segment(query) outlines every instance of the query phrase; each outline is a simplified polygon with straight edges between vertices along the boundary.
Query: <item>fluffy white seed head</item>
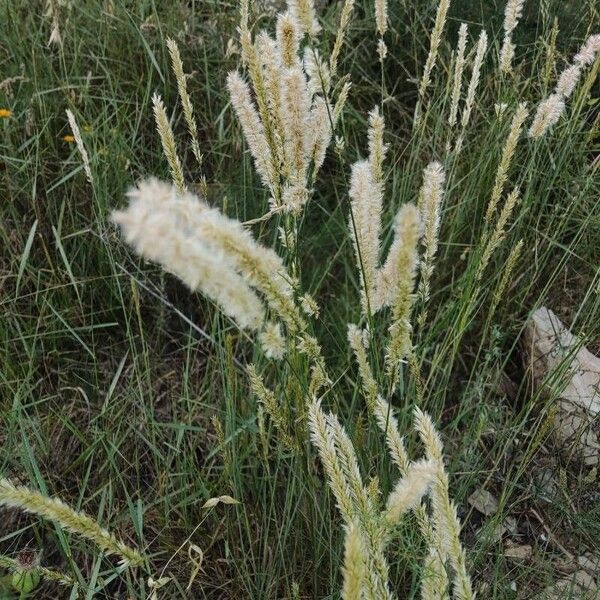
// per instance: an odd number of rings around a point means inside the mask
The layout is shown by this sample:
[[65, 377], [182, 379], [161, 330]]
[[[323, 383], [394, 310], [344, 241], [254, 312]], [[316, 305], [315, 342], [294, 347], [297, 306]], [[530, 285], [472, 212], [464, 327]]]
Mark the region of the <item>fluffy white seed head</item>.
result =
[[504, 29], [504, 37], [502, 47], [500, 53], [500, 70], [504, 73], [508, 73], [512, 71], [512, 64], [515, 52], [515, 46], [512, 40], [512, 33], [517, 26], [522, 14], [524, 0], [508, 0], [505, 8]]
[[505, 7], [504, 32], [510, 34], [517, 26], [522, 14], [524, 4], [524, 0], [508, 0], [508, 1]]
[[435, 243], [433, 239], [428, 239], [428, 236], [436, 236], [439, 229], [440, 213], [440, 209], [445, 179], [445, 174], [443, 166], [437, 161], [433, 161], [427, 165], [423, 172], [423, 184], [421, 189], [419, 206], [421, 214], [421, 218], [424, 225], [425, 230], [423, 242], [427, 245], [431, 245]]
[[264, 184], [273, 193], [277, 187], [271, 154], [260, 118], [252, 101], [249, 86], [236, 71], [228, 73], [227, 85], [234, 110], [239, 120], [255, 164], [256, 169]]
[[423, 181], [419, 201], [420, 218], [423, 225], [423, 234], [422, 241], [424, 248], [424, 253], [421, 263], [421, 279], [419, 287], [420, 295], [423, 302], [427, 301], [429, 297], [429, 288], [434, 266], [434, 259], [437, 252], [440, 223], [440, 216], [445, 174], [443, 167], [439, 162], [435, 161], [428, 164], [423, 173]]
[[437, 472], [436, 465], [433, 461], [427, 460], [421, 460], [410, 465], [405, 476], [401, 478], [396, 485], [388, 498], [385, 516], [388, 525], [392, 526], [398, 524], [403, 514], [417, 507], [433, 483]]
[[[221, 304], [229, 315], [233, 310], [225, 301], [231, 297], [233, 302], [237, 299], [234, 292], [245, 293], [246, 303], [250, 306], [250, 296], [240, 287], [240, 281], [247, 284], [262, 295], [271, 309], [292, 333], [305, 329], [306, 324], [294, 301], [292, 284], [281, 259], [273, 250], [259, 244], [240, 222], [229, 218], [189, 194], [177, 195], [168, 185], [150, 181], [132, 192], [134, 212], [128, 211], [116, 217], [140, 253], [160, 262], [167, 268], [172, 270], [190, 285], [196, 286]], [[255, 309], [253, 318], [245, 318], [242, 309], [236, 311], [236, 320], [241, 319], [244, 326], [256, 328], [264, 321], [262, 311], [259, 319]], [[187, 247], [190, 240], [200, 269], [208, 263], [200, 278], [196, 273], [196, 268], [190, 264]], [[160, 236], [146, 234], [143, 225], [147, 220], [159, 228], [164, 228]], [[171, 202], [165, 202], [165, 198], [172, 198]], [[154, 219], [152, 212], [160, 216]], [[222, 298], [220, 293], [229, 294]]]
[[351, 180], [349, 193], [351, 200], [350, 232], [353, 241], [358, 269], [361, 277], [362, 291], [361, 300], [364, 315], [368, 313], [369, 304], [374, 301], [376, 290], [377, 273], [379, 261], [381, 216], [383, 198], [380, 185], [377, 185], [373, 178], [371, 164], [367, 161], [359, 161], [352, 166]]
[[369, 162], [371, 169], [373, 179], [378, 185], [382, 186], [383, 180], [383, 164], [388, 147], [384, 143], [383, 138], [385, 130], [385, 124], [383, 116], [379, 113], [379, 107], [376, 106], [369, 114], [368, 146], [369, 152]]
[[314, 0], [288, 0], [287, 2], [290, 15], [294, 21], [298, 30], [309, 35], [310, 37], [314, 37], [320, 32], [321, 28], [317, 20], [315, 11]]
[[583, 66], [589, 66], [595, 61], [596, 57], [600, 51], [600, 34], [594, 34], [589, 37], [580, 49], [578, 54], [574, 58], [574, 62], [580, 63]]
[[318, 318], [320, 310], [317, 301], [308, 293], [304, 293], [300, 299], [300, 303], [303, 310], [306, 315]]
[[285, 338], [282, 333], [281, 327], [279, 323], [269, 322], [259, 334], [259, 340], [267, 358], [278, 360], [282, 359], [285, 354], [286, 348]]
[[378, 298], [378, 306], [390, 305], [392, 309], [392, 322], [389, 328], [389, 338], [386, 347], [386, 370], [391, 379], [394, 386], [397, 382], [398, 370], [400, 363], [411, 351], [412, 343], [411, 339], [412, 329], [410, 318], [414, 299], [414, 290], [418, 259], [417, 249], [420, 233], [419, 217], [417, 208], [411, 204], [406, 204], [401, 207], [397, 214], [395, 223], [394, 240], [387, 259], [381, 270]]
[[556, 85], [555, 93], [566, 99], [571, 96], [580, 78], [582, 71], [582, 64], [577, 62], [563, 70]]
[[359, 526], [355, 523], [352, 524], [346, 528], [343, 574], [342, 600], [361, 600], [363, 597], [363, 593], [366, 565], [366, 551]]
[[321, 167], [325, 159], [327, 149], [331, 141], [332, 135], [330, 116], [332, 111], [322, 96], [315, 96], [309, 117], [309, 139], [310, 157], [314, 166], [314, 172], [317, 173]]
[[318, 94], [328, 94], [331, 86], [331, 76], [328, 64], [321, 56], [317, 49], [306, 46], [304, 52], [303, 63], [304, 71], [308, 77], [308, 85], [311, 95]]
[[199, 290], [219, 304], [225, 313], [232, 318], [243, 328], [258, 329], [264, 320], [264, 306], [256, 294], [236, 269], [235, 261], [224, 252], [204, 242], [197, 234], [194, 224], [212, 212], [207, 206], [190, 194], [178, 195], [173, 187], [154, 180], [148, 180], [129, 192], [130, 205], [126, 210], [114, 212], [112, 218], [122, 229], [125, 239], [141, 256], [156, 262], [177, 276], [193, 290]]
[[533, 122], [529, 130], [529, 136], [535, 139], [542, 137], [551, 127], [557, 123], [564, 111], [565, 107], [565, 103], [562, 97], [558, 94], [552, 94], [540, 103], [535, 114]]
[[387, 30], [388, 22], [388, 11], [387, 0], [375, 0], [375, 9], [376, 25], [376, 29], [380, 37], [384, 36]]
[[512, 70], [512, 63], [514, 58], [516, 46], [512, 42], [510, 36], [506, 35], [504, 39], [502, 47], [500, 53], [499, 61], [500, 65], [500, 71], [504, 73], [510, 73]]
[[277, 22], [276, 38], [281, 64], [284, 68], [290, 68], [298, 61], [299, 39], [299, 33], [296, 25], [296, 21], [286, 12], [278, 15]]
[[417, 266], [417, 245], [420, 234], [420, 222], [418, 210], [413, 204], [405, 204], [399, 209], [394, 222], [394, 240], [390, 248], [385, 263], [380, 269], [376, 308], [390, 306], [407, 318], [409, 308], [412, 304], [412, 296]]
[[283, 119], [286, 154], [289, 164], [292, 183], [296, 185], [304, 185], [306, 180], [306, 173], [310, 156], [310, 141], [309, 122], [311, 103], [311, 99], [305, 74], [299, 66], [285, 71], [282, 76], [283, 88]]
[[285, 211], [296, 215], [300, 214], [308, 199], [308, 190], [301, 185], [286, 185], [283, 190], [282, 195], [282, 205]]

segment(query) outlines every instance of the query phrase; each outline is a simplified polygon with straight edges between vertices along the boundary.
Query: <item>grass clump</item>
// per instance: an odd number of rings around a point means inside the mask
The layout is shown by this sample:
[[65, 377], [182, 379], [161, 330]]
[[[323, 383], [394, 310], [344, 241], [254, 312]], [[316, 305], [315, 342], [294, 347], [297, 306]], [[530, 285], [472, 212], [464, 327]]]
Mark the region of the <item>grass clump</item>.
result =
[[[551, 402], [529, 386], [517, 340], [529, 312], [565, 293], [570, 298], [561, 315], [592, 344], [597, 340], [598, 272], [594, 260], [599, 183], [597, 154], [597, 12], [582, 10], [567, 40], [544, 10], [510, 0], [499, 23], [469, 4], [409, 5], [347, 1], [319, 9], [309, 0], [297, 0], [270, 18], [255, 4], [192, 3], [174, 10], [135, 4], [57, 3], [36, 28], [26, 22], [37, 64], [25, 61], [18, 43], [11, 48], [11, 83], [2, 87], [3, 183], [14, 202], [2, 208], [6, 317], [3, 329], [2, 472], [27, 476], [41, 493], [27, 492], [49, 515], [54, 487], [78, 509], [62, 507], [95, 530], [99, 522], [123, 523], [122, 539], [137, 539], [147, 558], [139, 569], [102, 568], [99, 556], [122, 543], [102, 529], [87, 538], [102, 539], [90, 564], [70, 558], [79, 553], [61, 524], [43, 540], [39, 525], [10, 523], [2, 532], [3, 568], [14, 571], [11, 553], [32, 542], [86, 594], [215, 598], [223, 597], [470, 598], [491, 586], [496, 597], [511, 598], [510, 577], [526, 589], [543, 589], [553, 577], [553, 547], [540, 548], [536, 567], [510, 564], [491, 530], [510, 514], [528, 531], [535, 467], [546, 458]], [[598, 518], [571, 472], [560, 481], [574, 492], [534, 512], [569, 522], [573, 544], [597, 552]], [[490, 488], [499, 499], [498, 514], [484, 523], [467, 505], [466, 498], [476, 487]], [[136, 261], [117, 240], [110, 213], [128, 243], [150, 263]], [[130, 206], [112, 213], [128, 189]], [[497, 381], [516, 381], [509, 395]]]

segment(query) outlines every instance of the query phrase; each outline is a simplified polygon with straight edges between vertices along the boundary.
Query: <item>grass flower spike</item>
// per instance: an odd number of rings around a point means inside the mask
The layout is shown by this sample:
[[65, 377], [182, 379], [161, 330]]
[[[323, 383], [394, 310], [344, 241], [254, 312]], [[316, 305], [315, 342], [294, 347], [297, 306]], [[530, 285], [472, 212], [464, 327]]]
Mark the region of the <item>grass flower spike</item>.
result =
[[178, 91], [182, 106], [185, 120], [191, 140], [191, 148], [198, 165], [202, 167], [202, 156], [199, 145], [197, 131], [197, 127], [192, 104], [191, 99], [187, 90], [187, 83], [179, 50], [176, 42], [169, 38], [166, 41], [172, 64], [172, 68], [176, 78]]
[[484, 219], [486, 224], [490, 223], [495, 210], [500, 199], [507, 179], [508, 170], [510, 166], [515, 153], [517, 144], [522, 131], [522, 126], [529, 113], [524, 102], [518, 105], [512, 120], [509, 133], [502, 152], [502, 156], [497, 171], [493, 189]]
[[449, 488], [448, 477], [443, 464], [443, 445], [430, 417], [419, 409], [415, 407], [415, 427], [425, 447], [428, 459], [435, 469], [432, 487], [432, 503], [433, 511], [432, 518], [435, 528], [434, 539], [438, 546], [435, 550], [443, 560], [448, 558], [454, 572], [454, 596], [463, 600], [473, 600], [475, 596], [472, 590], [472, 585], [466, 569], [465, 553], [460, 541], [460, 523], [457, 516], [456, 508], [449, 497]]
[[386, 365], [388, 374], [395, 379], [400, 362], [408, 353], [411, 347], [411, 337], [412, 327], [410, 323], [410, 314], [414, 299], [414, 291], [418, 260], [417, 247], [420, 236], [420, 222], [417, 208], [411, 204], [406, 204], [400, 208], [395, 219], [394, 232], [394, 240], [380, 274], [379, 283], [378, 306], [390, 306], [392, 310], [392, 322], [389, 328], [389, 339], [386, 350]]
[[388, 22], [388, 11], [387, 0], [375, 0], [375, 6], [376, 28], [377, 32], [381, 38], [384, 36], [387, 30]]
[[417, 507], [433, 483], [437, 473], [436, 466], [432, 461], [422, 460], [409, 466], [405, 476], [400, 479], [393, 490], [388, 497], [385, 515], [385, 518], [389, 525], [394, 525], [398, 523], [403, 514]]
[[469, 123], [475, 100], [476, 93], [481, 77], [481, 71], [488, 43], [488, 37], [486, 31], [482, 30], [479, 37], [476, 49], [476, 54], [473, 63], [471, 77], [467, 91], [467, 95], [462, 116], [462, 125], [465, 129]]
[[461, 118], [461, 125], [462, 129], [455, 144], [455, 154], [459, 154], [463, 146], [465, 133], [470, 121], [472, 112], [475, 104], [476, 93], [481, 79], [481, 72], [488, 44], [488, 37], [486, 31], [482, 30], [480, 34], [476, 48], [476, 53], [473, 62], [471, 76], [468, 87]]
[[13, 573], [13, 577], [17, 577], [21, 578], [28, 575], [33, 575], [34, 579], [38, 576], [43, 579], [57, 583], [61, 585], [73, 587], [76, 583], [75, 580], [66, 574], [59, 571], [56, 571], [39, 565], [39, 556], [35, 557], [32, 564], [23, 564], [22, 556], [18, 556], [16, 559], [6, 556], [0, 554], [0, 568], [8, 570]]
[[574, 58], [574, 62], [579, 64], [583, 67], [592, 65], [600, 52], [600, 34], [594, 34], [589, 37], [580, 49], [576, 56]]
[[[233, 108], [240, 122], [258, 173], [271, 194], [270, 205], [272, 214], [284, 211], [298, 218], [311, 195], [311, 186], [325, 159], [327, 149], [333, 136], [333, 130], [347, 95], [347, 87], [341, 88], [333, 111], [330, 104], [332, 74], [335, 70], [336, 55], [333, 62], [323, 59], [312, 43], [305, 46], [300, 58], [302, 34], [307, 32], [312, 40], [320, 31], [312, 0], [293, 0], [288, 3], [288, 12], [278, 15], [275, 39], [262, 30], [254, 40], [245, 21], [239, 27], [243, 61], [247, 68], [251, 85], [245, 83], [238, 73], [230, 73], [227, 83]], [[286, 224], [287, 241], [293, 244], [295, 220]], [[344, 6], [342, 25], [346, 25], [352, 5]]]
[[600, 52], [600, 33], [589, 37], [574, 58], [572, 64], [561, 73], [554, 92], [539, 104], [529, 131], [529, 136], [535, 139], [542, 137], [558, 122], [565, 110], [565, 102], [573, 93], [578, 83], [584, 68], [592, 64]]
[[500, 54], [500, 68], [501, 72], [508, 73], [512, 71], [512, 63], [515, 51], [515, 47], [512, 41], [512, 34], [518, 23], [521, 17], [525, 0], [508, 0], [505, 8], [504, 29], [504, 37]]
[[420, 122], [422, 107], [427, 90], [431, 82], [431, 75], [436, 63], [443, 32], [446, 22], [447, 15], [450, 5], [450, 0], [440, 0], [438, 6], [434, 26], [431, 33], [429, 52], [426, 61], [418, 90], [419, 102], [416, 113], [415, 120], [416, 125]]
[[276, 33], [277, 48], [281, 65], [285, 68], [290, 68], [298, 61], [299, 39], [299, 32], [296, 26], [296, 22], [292, 18], [289, 13], [283, 13], [278, 15], [277, 22], [277, 35]]
[[282, 334], [281, 327], [278, 323], [268, 323], [260, 334], [259, 338], [264, 351], [267, 358], [272, 358], [278, 360], [282, 359], [286, 350], [285, 339]]
[[298, 30], [308, 34], [311, 37], [315, 37], [320, 32], [321, 28], [317, 20], [314, 4], [314, 0], [287, 0], [288, 8], [290, 15], [296, 24]]
[[179, 193], [183, 193], [187, 190], [184, 178], [182, 166], [177, 151], [175, 139], [166, 111], [164, 104], [159, 94], [155, 93], [152, 98], [153, 108], [156, 124], [157, 131], [161, 141], [164, 153], [169, 165], [172, 179]]
[[83, 142], [83, 140], [78, 125], [72, 112], [68, 108], [66, 112], [71, 130], [79, 152], [81, 156], [86, 177], [93, 187], [94, 183], [88, 154]]
[[361, 537], [361, 533], [358, 525], [352, 523], [346, 530], [343, 574], [344, 579], [342, 593], [342, 600], [361, 600], [363, 595], [366, 565], [365, 562], [365, 549]]
[[[423, 226], [423, 234], [422, 241], [424, 248], [424, 253], [420, 267], [421, 278], [419, 284], [420, 301], [424, 304], [429, 300], [431, 277], [433, 273], [435, 256], [437, 252], [440, 223], [440, 216], [445, 174], [442, 165], [438, 162], [432, 162], [425, 169], [423, 173], [423, 181], [419, 201], [420, 218]], [[422, 322], [425, 317], [425, 311], [419, 316]]]
[[535, 114], [533, 122], [529, 129], [529, 136], [535, 139], [542, 137], [550, 128], [558, 122], [565, 109], [565, 103], [563, 97], [559, 94], [553, 94], [540, 103]]
[[385, 123], [382, 115], [380, 115], [379, 108], [375, 107], [369, 114], [368, 146], [369, 152], [369, 161], [374, 182], [381, 187], [383, 186], [383, 165], [387, 151], [387, 146], [383, 140], [385, 129]]
[[127, 210], [113, 213], [113, 220], [122, 228], [125, 238], [141, 256], [159, 263], [167, 270], [176, 275], [193, 290], [200, 290], [219, 304], [227, 315], [234, 319], [242, 327], [258, 329], [264, 321], [264, 306], [256, 294], [236, 270], [234, 261], [223, 252], [216, 252], [199, 238], [192, 225], [209, 209], [192, 195], [178, 196], [173, 189], [152, 179], [129, 192], [130, 204]]
[[239, 120], [251, 154], [254, 160], [256, 169], [264, 184], [274, 196], [277, 196], [278, 184], [276, 180], [277, 176], [273, 164], [274, 160], [264, 132], [263, 125], [255, 108], [252, 101], [249, 87], [237, 72], [232, 72], [228, 75], [227, 83], [233, 107]]
[[345, 0], [341, 12], [339, 25], [337, 31], [335, 40], [329, 61], [331, 72], [333, 76], [336, 73], [338, 60], [346, 35], [347, 30], [354, 7], [355, 0]]
[[463, 74], [465, 63], [465, 54], [467, 39], [468, 27], [466, 23], [461, 23], [458, 35], [458, 42], [455, 57], [451, 103], [449, 119], [449, 125], [454, 126], [457, 121], [458, 109], [460, 100]]
[[370, 304], [375, 298], [379, 263], [381, 215], [383, 200], [381, 186], [377, 184], [373, 177], [373, 166], [367, 161], [359, 161], [352, 166], [351, 180], [349, 193], [351, 201], [350, 230], [354, 245], [356, 260], [361, 279], [362, 294], [361, 301], [364, 314], [368, 314]]
[[228, 218], [190, 194], [179, 195], [176, 189], [152, 179], [130, 192], [131, 203], [127, 210], [114, 213], [112, 219], [122, 227], [126, 239], [141, 255], [158, 262], [182, 279], [191, 289], [199, 289], [218, 304], [242, 327], [258, 329], [264, 321], [264, 305], [255, 292], [262, 295], [269, 306], [292, 331], [304, 329], [305, 323], [292, 297], [293, 292], [281, 258], [273, 251], [257, 243], [239, 222]]
[[88, 516], [71, 508], [61, 500], [57, 498], [48, 498], [23, 486], [16, 486], [6, 479], [0, 479], [0, 505], [2, 506], [20, 509], [56, 523], [65, 530], [79, 535], [93, 542], [106, 554], [115, 554], [121, 557], [122, 563], [126, 565], [137, 565], [143, 562], [142, 556], [135, 550], [126, 545]]

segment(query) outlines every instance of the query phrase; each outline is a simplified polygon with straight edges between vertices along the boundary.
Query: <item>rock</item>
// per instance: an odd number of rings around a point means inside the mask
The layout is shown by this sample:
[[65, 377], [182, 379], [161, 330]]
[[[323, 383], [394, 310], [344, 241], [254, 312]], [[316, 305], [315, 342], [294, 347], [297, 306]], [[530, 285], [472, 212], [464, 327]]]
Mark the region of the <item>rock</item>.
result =
[[509, 516], [504, 520], [503, 524], [506, 529], [511, 535], [516, 536], [518, 533], [518, 526], [516, 518], [511, 516]]
[[595, 575], [600, 574], [600, 559], [597, 557], [590, 554], [585, 554], [577, 558], [577, 562], [579, 566], [591, 575]]
[[560, 490], [559, 482], [553, 469], [543, 468], [535, 474], [535, 480], [541, 494], [542, 499], [548, 502], [552, 502], [559, 494]]
[[508, 542], [504, 550], [504, 555], [509, 558], [522, 561], [527, 560], [531, 558], [533, 554], [532, 545], [515, 545]]
[[585, 590], [593, 591], [597, 591], [597, 586], [595, 580], [584, 570], [578, 570], [574, 575], [573, 579], [579, 586]]
[[541, 594], [535, 596], [535, 600], [597, 600], [598, 596], [595, 589], [587, 589], [579, 585], [576, 580], [577, 573], [571, 578], [566, 578], [560, 580], [551, 586], [547, 587]]
[[588, 465], [594, 465], [600, 463], [600, 440], [594, 428], [594, 418], [600, 414], [600, 359], [587, 350], [575, 336], [567, 329], [553, 312], [546, 307], [542, 307], [533, 313], [525, 329], [525, 349], [528, 354], [534, 385], [552, 398], [556, 398], [556, 410], [554, 420], [556, 436], [570, 458], [575, 453]]
[[498, 511], [498, 503], [495, 497], [489, 492], [482, 489], [478, 489], [469, 496], [468, 501], [471, 506], [472, 506], [478, 511], [486, 516], [492, 516]]

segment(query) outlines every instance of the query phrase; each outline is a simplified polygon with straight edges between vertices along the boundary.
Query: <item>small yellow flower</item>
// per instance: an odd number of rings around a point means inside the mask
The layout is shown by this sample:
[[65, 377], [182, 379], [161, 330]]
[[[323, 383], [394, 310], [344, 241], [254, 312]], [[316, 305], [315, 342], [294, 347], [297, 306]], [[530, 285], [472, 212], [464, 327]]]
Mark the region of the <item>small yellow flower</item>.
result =
[[67, 142], [68, 143], [73, 143], [75, 140], [74, 136], [69, 134], [62, 137], [63, 141]]
[[12, 112], [10, 109], [4, 108], [0, 108], [0, 118], [7, 118], [11, 117], [13, 113]]

